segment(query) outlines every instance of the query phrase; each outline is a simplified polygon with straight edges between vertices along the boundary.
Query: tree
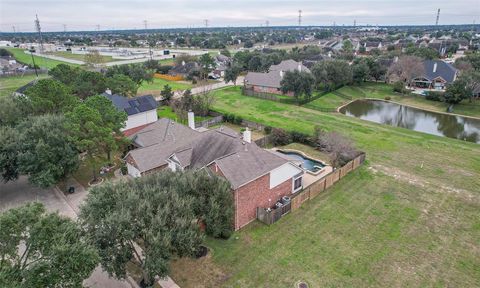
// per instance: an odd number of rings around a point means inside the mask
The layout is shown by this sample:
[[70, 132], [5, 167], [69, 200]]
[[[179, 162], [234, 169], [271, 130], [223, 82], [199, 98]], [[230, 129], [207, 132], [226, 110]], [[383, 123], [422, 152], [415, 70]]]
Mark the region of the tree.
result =
[[102, 55], [101, 56], [98, 50], [92, 50], [85, 54], [84, 60], [87, 67], [92, 68], [97, 67], [102, 65], [105, 61]]
[[57, 113], [69, 111], [77, 104], [77, 100], [71, 93], [70, 89], [65, 84], [53, 79], [41, 79], [34, 85], [26, 90], [25, 93], [30, 104], [33, 114]]
[[474, 69], [478, 71], [479, 69], [480, 71], [480, 53], [478, 52], [474, 52], [476, 53], [471, 53], [466, 55], [465, 60], [466, 60], [470, 63], [473, 68]]
[[457, 104], [461, 102], [462, 100], [470, 98], [473, 92], [467, 85], [467, 84], [466, 80], [462, 79], [457, 79], [457, 80], [452, 83], [453, 84], [448, 85], [444, 95], [445, 102], [452, 104]]
[[84, 279], [88, 278], [97, 265], [99, 258], [94, 247], [85, 241], [81, 230], [76, 223], [55, 213], [48, 214], [41, 203], [32, 203], [21, 207], [9, 210], [0, 215], [0, 287], [81, 287]]
[[150, 82], [153, 78], [154, 70], [150, 70], [145, 68], [144, 64], [131, 64], [127, 65], [118, 65], [109, 67], [106, 73], [106, 77], [111, 77], [117, 74], [122, 74], [128, 76], [132, 80], [139, 86], [145, 81]]
[[403, 56], [398, 58], [398, 61], [392, 64], [388, 70], [387, 74], [388, 78], [392, 81], [401, 81], [410, 84], [412, 80], [423, 75], [425, 73], [425, 69], [423, 65], [423, 61], [421, 58], [414, 56]]
[[231, 80], [236, 86], [236, 83], [237, 79], [240, 74], [241, 70], [238, 66], [234, 65], [230, 66], [232, 67], [228, 67], [225, 71], [225, 74], [224, 79], [225, 83], [229, 83]]
[[287, 71], [281, 81], [281, 91], [285, 94], [289, 92], [293, 92], [294, 96], [297, 100], [303, 95], [305, 99], [309, 99], [312, 93], [313, 87], [315, 80], [311, 74], [307, 72], [295, 70], [296, 71]]
[[368, 76], [370, 72], [368, 65], [365, 63], [361, 62], [353, 65], [352, 74], [353, 82], [359, 84], [366, 81]]
[[205, 79], [209, 78], [208, 77], [208, 75], [215, 67], [215, 63], [213, 58], [212, 57], [209, 53], [204, 53], [206, 54], [201, 55], [199, 59], [199, 63], [201, 67], [202, 74], [202, 78]]
[[224, 48], [226, 49], [221, 49], [220, 52], [220, 54], [228, 57], [231, 57], [231, 53], [228, 49]]
[[80, 72], [79, 68], [73, 68], [72, 66], [65, 64], [59, 64], [54, 67], [48, 71], [49, 75], [56, 80], [61, 82], [66, 85], [73, 85]]
[[163, 89], [160, 93], [164, 101], [168, 102], [167, 103], [172, 99], [174, 94], [170, 85], [166, 84], [163, 88]]
[[0, 97], [0, 125], [6, 125], [13, 126], [19, 122], [19, 121], [25, 117], [21, 107], [19, 101], [16, 97], [12, 96], [7, 96], [3, 97]]
[[344, 52], [348, 53], [352, 53], [353, 51], [353, 45], [351, 41], [349, 40], [345, 40], [344, 39], [342, 48]]
[[189, 195], [188, 190], [194, 187], [189, 180], [188, 173], [175, 173], [167, 171], [153, 174], [127, 182], [115, 184], [110, 183], [92, 188], [81, 210], [80, 217], [82, 225], [88, 236], [99, 252], [102, 266], [109, 274], [118, 278], [124, 278], [126, 274], [126, 264], [132, 261], [143, 270], [143, 282], [150, 286], [154, 277], [167, 275], [169, 267], [169, 260], [174, 256], [182, 257], [194, 255], [202, 241], [202, 237], [196, 223], [197, 219], [193, 206], [195, 199]]
[[44, 188], [50, 187], [63, 179], [78, 168], [78, 153], [72, 143], [67, 140], [67, 132], [64, 127], [65, 120], [63, 115], [49, 115], [45, 115], [32, 117], [27, 120], [20, 123], [17, 129], [20, 134], [18, 138], [17, 147], [18, 166], [21, 173], [27, 175], [31, 183], [37, 186]]
[[254, 44], [251, 40], [246, 40], [244, 43], [244, 48], [252, 48]]
[[351, 140], [340, 134], [336, 132], [325, 132], [321, 131], [318, 127], [315, 127], [315, 133], [317, 149], [323, 152], [328, 153], [330, 160], [330, 164], [335, 168], [341, 167], [356, 157], [359, 153], [355, 148]]
[[132, 97], [136, 95], [137, 94], [138, 86], [134, 81], [127, 76], [122, 74], [116, 74], [111, 77], [106, 78], [106, 86], [115, 94], [119, 94], [125, 96]]
[[68, 137], [76, 146], [79, 151], [86, 152], [93, 169], [93, 181], [97, 180], [96, 167], [95, 158], [105, 152], [110, 158], [110, 152], [117, 148], [119, 141], [123, 141], [123, 138], [118, 138], [120, 134], [119, 129], [124, 127], [127, 116], [124, 112], [119, 112], [107, 98], [100, 96], [94, 96], [74, 108], [72, 112], [66, 113], [66, 121], [65, 126], [68, 131]]
[[472, 92], [469, 96], [469, 101], [472, 102], [474, 98], [474, 91], [480, 91], [480, 71], [474, 70], [469, 70], [471, 71], [467, 71], [462, 74], [461, 75], [459, 79], [463, 80], [465, 83], [467, 90], [472, 91]]
[[96, 72], [82, 70], [79, 74], [73, 86], [73, 91], [82, 99], [102, 93], [106, 90], [106, 80], [104, 75], [100, 73]]
[[17, 146], [19, 142], [20, 134], [16, 129], [6, 126], [0, 126], [0, 173], [3, 181], [6, 182], [16, 180], [20, 174], [19, 170], [18, 159]]
[[338, 60], [332, 60], [330, 61], [323, 61], [316, 63], [312, 69], [312, 72], [314, 76], [317, 87], [323, 86], [327, 92], [333, 90], [352, 82], [352, 70], [348, 63], [344, 61]]

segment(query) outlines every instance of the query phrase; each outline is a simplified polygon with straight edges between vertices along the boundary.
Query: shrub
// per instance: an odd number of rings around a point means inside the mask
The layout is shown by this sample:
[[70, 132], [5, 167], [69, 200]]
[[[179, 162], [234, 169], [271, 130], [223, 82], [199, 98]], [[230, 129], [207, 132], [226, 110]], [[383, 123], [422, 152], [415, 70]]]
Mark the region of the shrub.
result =
[[168, 73], [172, 68], [172, 66], [161, 66], [157, 68], [156, 72], [160, 73], [161, 74], [168, 74]]
[[269, 133], [270, 135], [272, 131], [272, 127], [270, 126], [266, 126], [265, 128], [264, 126], [264, 130], [265, 134], [269, 135]]
[[404, 86], [404, 83], [400, 81], [398, 81], [393, 84], [393, 91], [398, 93], [405, 94], [406, 90]]
[[276, 128], [272, 129], [271, 140], [272, 138], [272, 144], [278, 146], [278, 145], [281, 146], [289, 144], [292, 142], [290, 134], [285, 131], [285, 130], [279, 128]]
[[428, 91], [425, 96], [426, 99], [429, 100], [443, 102], [444, 100], [444, 94], [443, 92], [435, 91]]
[[389, 100], [391, 100], [391, 97], [390, 96], [386, 96], [384, 99], [388, 101]]
[[234, 116], [234, 118], [233, 123], [237, 125], [241, 125], [243, 121], [243, 118], [240, 116]]
[[295, 131], [291, 131], [289, 134], [290, 136], [291, 142], [306, 144], [308, 145], [312, 143], [312, 142], [308, 134], [303, 133]]
[[235, 116], [234, 114], [225, 113], [223, 117], [225, 122], [232, 123], [234, 122]]
[[123, 175], [127, 175], [128, 173], [128, 169], [126, 165], [124, 164], [123, 164], [120, 169], [121, 169], [121, 174]]

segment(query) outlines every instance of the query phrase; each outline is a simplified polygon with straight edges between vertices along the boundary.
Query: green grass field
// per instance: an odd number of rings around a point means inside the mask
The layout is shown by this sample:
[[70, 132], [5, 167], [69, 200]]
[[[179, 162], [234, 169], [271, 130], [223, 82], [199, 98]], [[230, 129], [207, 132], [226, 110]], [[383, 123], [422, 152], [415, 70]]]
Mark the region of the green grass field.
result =
[[168, 84], [172, 89], [174, 91], [179, 90], [183, 90], [192, 88], [192, 85], [188, 83], [181, 81], [171, 81], [163, 79], [155, 78], [154, 77], [153, 82], [149, 83], [144, 81], [140, 87], [139, 86], [138, 92], [143, 94], [148, 93], [152, 93], [157, 92], [158, 95], [160, 93], [159, 92], [163, 90], [164, 86]]
[[[187, 121], [179, 118], [175, 112], [174, 112], [170, 106], [161, 106], [157, 108], [157, 112], [158, 118], [168, 118], [176, 121], [183, 124], [187, 124]], [[195, 116], [195, 122], [200, 122], [211, 118], [212, 117]]]
[[[35, 64], [39, 66], [39, 67], [51, 69], [52, 68], [59, 64], [65, 64], [73, 66], [80, 66], [78, 65], [62, 61], [55, 60], [37, 56], [33, 56], [35, 60]], [[33, 64], [32, 57], [31, 55], [24, 52], [26, 50], [19, 48], [5, 48], [9, 51], [12, 52], [17, 61], [24, 63], [28, 65], [32, 65]]]
[[[12, 93], [22, 86], [23, 86], [36, 79], [36, 75], [27, 75], [23, 76], [3, 77], [0, 78], [0, 97], [11, 95]], [[48, 75], [46, 74], [40, 74], [38, 79], [42, 79], [48, 77]]]
[[228, 240], [208, 239], [207, 244], [213, 251], [211, 259], [187, 262], [174, 261], [171, 276], [182, 287], [198, 287], [198, 283], [206, 283], [204, 287], [293, 287], [296, 281], [303, 280], [315, 287], [472, 287], [480, 283], [480, 176], [480, 145], [359, 120], [336, 113], [326, 113], [302, 107], [242, 96], [238, 87], [216, 90], [215, 110], [237, 114], [246, 119], [285, 129], [311, 133], [315, 125], [320, 125], [323, 129], [340, 132], [352, 138], [359, 149], [367, 152], [367, 164], [340, 181], [331, 189], [271, 226], [255, 223], [236, 233]]

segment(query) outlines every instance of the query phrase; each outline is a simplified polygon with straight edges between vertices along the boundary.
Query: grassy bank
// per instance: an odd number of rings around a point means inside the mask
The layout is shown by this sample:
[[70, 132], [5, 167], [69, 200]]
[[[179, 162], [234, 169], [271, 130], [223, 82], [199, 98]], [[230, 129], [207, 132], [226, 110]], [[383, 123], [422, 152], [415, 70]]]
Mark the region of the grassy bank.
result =
[[[56, 60], [51, 59], [38, 56], [33, 56], [36, 65], [40, 67], [51, 69], [52, 68], [59, 64], [65, 64], [73, 66], [80, 66], [78, 65], [62, 61]], [[33, 65], [32, 56], [29, 54], [25, 53], [25, 50], [20, 48], [4, 48], [6, 49], [12, 53], [17, 60], [18, 61], [25, 64], [29, 65]]]
[[[480, 145], [368, 122], [334, 113], [326, 113], [302, 107], [241, 96], [238, 88], [228, 88], [216, 91], [215, 109], [221, 112], [233, 112], [247, 119], [276, 127], [311, 133], [316, 124], [329, 131], [338, 131], [351, 137], [360, 149], [367, 152], [368, 163], [342, 180], [326, 193], [311, 201], [298, 210], [269, 227], [255, 223], [235, 234], [227, 241], [208, 239], [207, 244], [214, 250], [210, 265], [218, 272], [207, 276], [205, 287], [218, 285], [228, 287], [292, 287], [297, 280], [304, 280], [314, 287], [361, 287], [440, 286], [471, 287], [480, 281], [480, 220], [477, 215], [480, 208]], [[180, 272], [173, 272], [182, 287], [194, 287], [199, 285]], [[174, 270], [190, 271], [186, 264], [174, 262]]]
[[[12, 93], [22, 86], [23, 86], [36, 79], [36, 75], [27, 75], [23, 76], [3, 77], [0, 78], [0, 97], [11, 95]], [[39, 74], [39, 79], [47, 78], [49, 76], [46, 74]]]

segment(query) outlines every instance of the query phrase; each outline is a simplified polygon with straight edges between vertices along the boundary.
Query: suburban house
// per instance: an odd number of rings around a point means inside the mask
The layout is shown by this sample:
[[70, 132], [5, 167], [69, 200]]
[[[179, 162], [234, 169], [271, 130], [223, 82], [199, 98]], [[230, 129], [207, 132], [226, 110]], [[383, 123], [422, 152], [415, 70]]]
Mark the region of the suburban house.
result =
[[125, 127], [122, 130], [125, 136], [129, 136], [150, 124], [155, 122], [158, 120], [157, 109], [157, 103], [152, 95], [147, 95], [130, 98], [123, 96], [115, 94], [112, 95], [111, 91], [107, 89], [107, 91], [101, 95], [108, 98], [119, 111], [125, 112], [128, 116]]
[[413, 86], [417, 88], [441, 90], [445, 90], [447, 85], [455, 81], [458, 75], [458, 70], [450, 64], [440, 60], [427, 60], [423, 62], [424, 70], [424, 75], [420, 77], [413, 79]]
[[125, 158], [129, 175], [138, 177], [164, 169], [169, 169], [173, 171], [184, 171], [190, 169], [198, 170], [203, 169], [209, 173], [218, 175], [225, 178], [231, 185], [235, 208], [234, 228], [237, 230], [256, 219], [256, 207], [270, 208], [283, 197], [294, 194], [303, 188], [303, 178], [304, 170], [288, 159], [280, 156], [273, 151], [262, 149], [251, 141], [251, 131], [245, 131], [242, 135], [226, 127], [222, 127], [201, 132], [194, 129], [195, 124], [193, 112], [189, 112], [189, 126], [182, 125], [169, 119], [161, 119], [130, 136], [136, 149], [129, 151]]
[[214, 79], [217, 79], [225, 76], [225, 70], [231, 65], [232, 59], [229, 57], [222, 54], [219, 54], [214, 57], [215, 65], [215, 67], [213, 71], [208, 76]]
[[[284, 75], [288, 71], [304, 71], [310, 73], [310, 70], [301, 62], [297, 62], [293, 60], [283, 60], [280, 64], [276, 65], [272, 65], [267, 73], [250, 72], [245, 76], [244, 85], [245, 88], [258, 92], [276, 94], [283, 94], [281, 90], [281, 81]], [[293, 93], [287, 93], [287, 95], [293, 96]]]

